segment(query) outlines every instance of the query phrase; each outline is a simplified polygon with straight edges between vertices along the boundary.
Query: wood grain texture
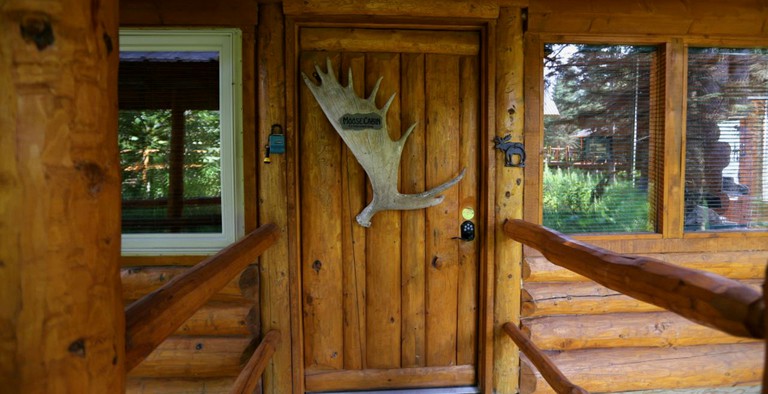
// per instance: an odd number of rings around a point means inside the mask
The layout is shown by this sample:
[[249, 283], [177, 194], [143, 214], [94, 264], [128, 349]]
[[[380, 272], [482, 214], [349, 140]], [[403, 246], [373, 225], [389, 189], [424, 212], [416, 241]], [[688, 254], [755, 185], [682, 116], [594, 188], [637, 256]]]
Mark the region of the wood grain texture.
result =
[[[479, 132], [479, 88], [480, 71], [478, 58], [461, 57], [459, 65], [460, 128], [459, 141], [459, 161], [468, 170], [464, 179], [459, 185], [458, 205], [456, 212], [456, 223], [463, 223], [462, 211], [467, 207], [476, 212], [471, 221], [477, 229], [484, 218], [479, 214], [478, 203], [478, 196], [480, 181], [480, 172], [478, 166]], [[476, 229], [476, 238], [472, 241], [463, 241], [458, 244], [459, 254], [457, 307], [457, 347], [456, 364], [461, 365], [475, 365], [477, 360], [478, 308], [479, 277], [478, 262], [480, 235]]]
[[589, 394], [584, 389], [574, 384], [565, 376], [562, 373], [546, 354], [545, 354], [530, 340], [525, 335], [515, 324], [507, 322], [503, 325], [503, 329], [536, 368], [536, 369], [556, 392], [562, 394]]
[[[304, 366], [338, 369], [343, 367], [343, 315], [340, 307], [343, 303], [342, 283], [341, 204], [341, 173], [340, 168], [341, 140], [327, 120], [308, 88], [301, 86], [301, 136], [298, 147], [302, 153], [301, 168], [301, 207], [302, 211], [301, 234], [301, 264], [303, 287], [302, 293], [304, 333]], [[310, 70], [330, 57], [338, 67], [338, 53], [304, 52], [301, 57], [301, 70]]]
[[650, 159], [654, 166], [663, 163], [663, 167], [657, 170], [656, 174], [661, 175], [660, 190], [653, 191], [656, 196], [661, 196], [660, 200], [661, 204], [655, 207], [661, 211], [656, 214], [661, 220], [660, 231], [665, 238], [682, 238], [684, 223], [684, 199], [685, 181], [681, 170], [686, 166], [683, 152], [685, 144], [684, 128], [685, 89], [685, 48], [682, 39], [674, 39], [664, 47], [664, 53], [661, 59], [665, 61], [664, 65], [655, 65], [655, 67], [663, 67], [664, 76], [663, 107], [655, 109], [663, 115], [663, 128], [652, 130], [662, 149], [656, 148]]
[[255, 26], [258, 22], [258, 2], [254, 0], [244, 0], [222, 3], [195, 0], [191, 1], [181, 0], [126, 0], [120, 2], [120, 26], [251, 26]]
[[126, 369], [130, 371], [134, 367], [168, 336], [176, 330], [217, 292], [249, 264], [256, 260], [261, 253], [270, 246], [278, 236], [277, 226], [269, 224], [260, 227], [239, 241], [173, 279], [158, 289], [127, 307], [125, 311], [126, 321]]
[[307, 389], [313, 391], [330, 391], [364, 389], [391, 389], [415, 387], [444, 387], [473, 385], [476, 378], [475, 366], [461, 365], [459, 366], [411, 368], [389, 369], [374, 369], [343, 371], [328, 371], [320, 370], [307, 372], [306, 381]]
[[[677, 253], [649, 253], [644, 256], [664, 261], [683, 267], [701, 270], [733, 279], [757, 279], [763, 277], [765, 268], [768, 264], [768, 251], [741, 251], [739, 252]], [[535, 282], [559, 282], [588, 281], [589, 279], [565, 268], [553, 264], [541, 256], [525, 257], [523, 269], [526, 283]]]
[[[173, 279], [189, 271], [190, 267], [132, 267], [121, 269], [122, 289], [123, 298], [127, 303], [131, 303], [158, 289], [169, 282]], [[212, 296], [211, 300], [216, 301], [242, 303], [253, 302], [245, 298], [240, 286], [241, 282], [250, 282], [254, 274], [258, 274], [256, 270], [247, 268], [225, 284], [222, 289]]]
[[286, 15], [300, 16], [321, 15], [331, 15], [400, 16], [405, 15], [413, 17], [441, 17], [494, 19], [498, 14], [498, 5], [494, 2], [475, 0], [456, 0], [443, 2], [431, 0], [415, 2], [404, 0], [389, 1], [385, 0], [368, 1], [364, 0], [356, 0], [341, 2], [329, 2], [321, 0], [289, 0], [283, 2], [284, 11]]
[[560, 314], [574, 315], [581, 314], [600, 314], [624, 312], [645, 312], [663, 310], [660, 307], [632, 298], [593, 282], [579, 282], [569, 283], [534, 283], [524, 284], [521, 313], [525, 317], [533, 317]]
[[235, 377], [239, 374], [249, 355], [248, 348], [252, 342], [252, 338], [238, 337], [171, 337], [162, 343], [128, 374], [132, 377], [159, 378], [178, 378], [201, 377], [209, 378], [222, 377]]
[[[527, 317], [542, 316], [560, 314], [566, 315], [618, 313], [625, 312], [638, 312], [659, 311], [663, 308], [632, 298], [593, 282], [567, 282], [539, 283], [525, 283], [523, 291], [522, 315]], [[762, 280], [742, 280], [743, 284], [757, 290]]]
[[258, 308], [250, 303], [211, 302], [203, 306], [181, 325], [174, 333], [174, 335], [199, 336], [209, 335], [214, 336], [249, 336], [253, 334], [260, 335], [259, 331], [254, 333], [254, 329], [260, 329], [259, 325]]
[[218, 394], [229, 394], [235, 378], [234, 377], [216, 378], [189, 378], [183, 379], [155, 378], [127, 377], [125, 394], [184, 394], [195, 393]]
[[[300, 133], [299, 114], [300, 97], [297, 78], [286, 74], [284, 81], [285, 87], [285, 101], [286, 141], [293, 141], [293, 145], [287, 144], [286, 165], [286, 192], [284, 196], [287, 207], [288, 251], [287, 259], [289, 271], [288, 289], [291, 314], [291, 340], [292, 346], [291, 359], [292, 365], [291, 372], [292, 394], [302, 394], [305, 390], [304, 379], [302, 299], [301, 276], [300, 212], [298, 208], [300, 204], [300, 184], [298, 175], [300, 170], [299, 149], [299, 137]], [[299, 66], [299, 55], [296, 50], [299, 28], [293, 18], [285, 18], [285, 71], [298, 70]]]
[[[429, 264], [426, 269], [427, 280], [426, 287], [426, 326], [427, 366], [437, 366], [456, 365], [456, 327], [447, 324], [458, 321], [458, 296], [457, 292], [459, 268], [458, 240], [450, 239], [458, 234], [448, 232], [457, 230], [458, 212], [458, 191], [453, 188], [444, 192], [445, 199], [440, 205], [426, 209], [427, 238], [425, 243]], [[441, 55], [427, 55], [425, 61], [426, 96], [430, 98], [426, 110], [426, 143], [428, 151], [426, 168], [427, 180], [427, 187], [431, 187], [450, 177], [459, 170], [459, 133], [455, 132], [459, 127], [459, 58], [455, 56]]]
[[256, 63], [257, 31], [253, 24], [240, 27], [242, 35], [241, 52], [241, 77], [243, 102], [242, 107], [242, 131], [241, 144], [242, 164], [241, 168], [243, 180], [243, 226], [246, 233], [256, 229], [259, 223], [273, 223], [268, 221], [260, 222], [258, 214], [258, 179], [257, 171], [262, 152], [258, 147], [259, 134], [257, 116], [257, 106], [259, 101], [254, 99], [258, 96], [256, 90], [257, 68]]
[[658, 0], [619, 3], [602, 0], [591, 0], [574, 3], [562, 0], [545, 0], [532, 3], [529, 9], [530, 19], [529, 26], [530, 32], [541, 33], [572, 34], [578, 33], [601, 34], [681, 35], [723, 36], [745, 36], [760, 37], [765, 35], [766, 27], [762, 22], [768, 12], [765, 7], [752, 0], [735, 1], [725, 4], [717, 1], [673, 2]]
[[0, 386], [5, 393], [120, 393], [124, 383], [124, 327], [119, 278], [120, 230], [120, 171], [117, 147], [117, 120], [118, 10], [115, 2], [66, 0], [57, 2], [4, 1], [0, 9], [0, 152]]
[[[366, 229], [358, 225], [354, 218], [367, 204], [366, 173], [345, 144], [342, 148], [341, 164], [342, 226], [344, 309], [344, 369], [360, 369], [366, 367], [366, 259]], [[342, 55], [341, 70], [351, 70], [354, 81], [365, 81], [365, 53], [346, 53]], [[357, 83], [354, 90], [361, 98], [365, 93], [365, 83]], [[346, 74], [342, 73], [342, 83], [347, 85]]]
[[[495, 203], [494, 244], [495, 251], [494, 260], [494, 308], [493, 389], [497, 392], [516, 392], [518, 387], [518, 349], [506, 336], [501, 329], [502, 323], [519, 321], [520, 307], [520, 263], [522, 259], [522, 246], [508, 238], [501, 230], [501, 223], [506, 218], [523, 218], [523, 192], [532, 186], [527, 182], [528, 176], [519, 168], [508, 168], [503, 165], [503, 154], [495, 149], [490, 155], [489, 160], [495, 162], [495, 184], [494, 199]], [[494, 44], [496, 57], [495, 102], [495, 135], [502, 137], [508, 134], [512, 137], [511, 141], [523, 141], [524, 110], [523, 93], [523, 45], [521, 10], [517, 8], [501, 8], [496, 27], [496, 40]]]
[[280, 333], [276, 330], [270, 330], [262, 339], [259, 345], [253, 353], [235, 381], [231, 391], [232, 394], [249, 394], [254, 392], [257, 388], [263, 372], [279, 344], [281, 340]]
[[438, 34], [433, 31], [386, 29], [327, 28], [306, 28], [302, 33], [299, 45], [303, 51], [336, 51], [373, 53], [377, 52], [394, 53], [414, 53], [449, 54], [475, 56], [479, 54], [480, 46], [480, 38], [477, 32], [467, 31], [443, 31]]
[[183, 266], [187, 267], [195, 265], [209, 256], [207, 255], [190, 255], [186, 256], [120, 256], [120, 266], [123, 268], [135, 268], [149, 266]]
[[[291, 393], [293, 389], [292, 378], [293, 369], [300, 370], [300, 366], [293, 365], [291, 359], [293, 350], [301, 348], [301, 340], [293, 341], [294, 330], [291, 326], [293, 307], [290, 294], [290, 282], [298, 282], [296, 275], [291, 276], [291, 266], [295, 265], [289, 257], [288, 214], [287, 158], [296, 142], [288, 137], [286, 118], [286, 106], [285, 45], [285, 25], [280, 4], [262, 4], [259, 8], [259, 20], [256, 43], [256, 81], [258, 130], [256, 159], [258, 172], [258, 223], [273, 223], [279, 228], [281, 235], [274, 245], [263, 253], [260, 259], [260, 305], [262, 334], [276, 328], [285, 339], [273, 356], [263, 375], [264, 392], [275, 394]], [[268, 142], [268, 137], [274, 124], [282, 125], [286, 135], [287, 153], [283, 155], [271, 155], [271, 163], [265, 164], [261, 159], [262, 149]]]
[[[400, 364], [401, 311], [400, 299], [401, 259], [401, 224], [399, 211], [384, 211], [377, 214], [366, 234], [366, 328], [366, 364], [368, 368], [397, 368]], [[386, 115], [386, 122], [389, 140], [397, 141], [401, 136], [400, 111], [400, 99], [397, 93], [400, 92], [400, 54], [366, 54], [365, 75], [366, 97], [370, 95], [379, 78], [381, 78], [380, 92], [375, 99], [375, 103], [378, 108], [383, 107], [393, 93], [395, 96]], [[388, 179], [396, 188], [399, 184], [399, 179]], [[393, 175], [397, 178], [397, 166]], [[374, 194], [377, 186], [373, 186]]]
[[[735, 385], [754, 386], [759, 384], [762, 371], [763, 349], [764, 343], [756, 343], [694, 346], [675, 348], [636, 348], [590, 349], [548, 353], [551, 359], [567, 377], [587, 390], [594, 392], [608, 392], [663, 389], [730, 386]], [[530, 366], [526, 360], [522, 366], [521, 393], [550, 393], [554, 392]]]
[[588, 277], [607, 287], [674, 312], [695, 321], [735, 335], [760, 338], [764, 338], [763, 316], [765, 309], [760, 292], [733, 280], [703, 272], [680, 267], [649, 258], [624, 256], [578, 242], [540, 226], [513, 219], [504, 224], [505, 234], [540, 250], [549, 260]]
[[569, 350], [591, 348], [647, 347], [672, 347], [717, 344], [742, 343], [758, 341], [754, 339], [732, 336], [698, 324], [669, 312], [648, 312], [646, 313], [617, 313], [601, 315], [548, 316], [523, 320], [521, 329], [530, 335], [530, 339], [539, 347], [546, 350]]
[[[426, 252], [425, 247], [426, 225], [425, 211], [421, 210], [402, 211], [401, 221], [402, 231], [401, 273], [402, 293], [402, 320], [401, 367], [422, 367], [426, 365], [425, 311], [425, 270]], [[406, 125], [417, 124], [404, 148], [400, 174], [403, 193], [414, 193], [426, 190], [426, 159], [425, 75], [424, 54], [402, 54], [401, 107], [401, 123]]]

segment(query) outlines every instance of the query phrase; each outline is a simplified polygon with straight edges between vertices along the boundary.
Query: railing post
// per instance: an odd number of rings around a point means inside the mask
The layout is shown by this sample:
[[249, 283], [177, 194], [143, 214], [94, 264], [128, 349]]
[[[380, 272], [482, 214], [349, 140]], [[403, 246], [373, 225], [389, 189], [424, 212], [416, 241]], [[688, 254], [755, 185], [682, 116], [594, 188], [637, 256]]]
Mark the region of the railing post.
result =
[[577, 385], [573, 384], [541, 350], [527, 338], [519, 328], [513, 322], [508, 322], [503, 325], [503, 329], [540, 372], [544, 378], [557, 393], [562, 394], [588, 394], [590, 393]]
[[253, 392], [263, 372], [281, 340], [279, 331], [275, 330], [270, 330], [264, 337], [259, 345], [252, 355], [248, 362], [239, 375], [235, 382], [230, 394], [249, 394]]

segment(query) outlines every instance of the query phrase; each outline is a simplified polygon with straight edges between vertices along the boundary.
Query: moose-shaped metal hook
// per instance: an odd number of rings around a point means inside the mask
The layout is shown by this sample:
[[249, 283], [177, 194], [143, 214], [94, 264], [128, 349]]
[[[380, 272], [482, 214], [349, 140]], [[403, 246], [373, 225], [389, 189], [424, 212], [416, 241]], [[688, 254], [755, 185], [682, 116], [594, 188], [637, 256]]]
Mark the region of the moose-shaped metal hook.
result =
[[[517, 142], [510, 142], [511, 138], [509, 134], [502, 138], [494, 136], [495, 148], [505, 152], [505, 167], [525, 167], [526, 154], [524, 148], [524, 144]], [[515, 165], [513, 158], [515, 155], [519, 156], [519, 162]]]

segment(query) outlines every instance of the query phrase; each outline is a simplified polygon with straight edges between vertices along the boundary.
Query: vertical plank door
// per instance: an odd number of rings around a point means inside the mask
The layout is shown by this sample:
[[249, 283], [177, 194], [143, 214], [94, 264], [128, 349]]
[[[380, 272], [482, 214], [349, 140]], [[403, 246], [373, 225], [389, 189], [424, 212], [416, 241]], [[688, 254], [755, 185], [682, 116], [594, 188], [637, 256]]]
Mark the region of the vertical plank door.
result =
[[[480, 57], [480, 34], [474, 31], [385, 30], [317, 27], [300, 29], [298, 63], [300, 71], [312, 76], [316, 64], [324, 71], [329, 58], [341, 83], [347, 86], [350, 69], [357, 95], [368, 98], [379, 76], [383, 78], [375, 102], [380, 108], [394, 94], [386, 120], [390, 137], [397, 140], [414, 122], [416, 126], [404, 148], [398, 182], [401, 193], [417, 193], [442, 184], [466, 169], [465, 179], [443, 193], [445, 199], [440, 205], [422, 210], [378, 212], [373, 218], [371, 228], [362, 228], [354, 219], [373, 197], [366, 174], [325, 117], [314, 97], [298, 75], [298, 170], [300, 231], [300, 256], [303, 351], [306, 391], [331, 391], [388, 388], [472, 386], [476, 384], [479, 287], [479, 242], [459, 240], [462, 212], [479, 211]], [[482, 219], [476, 215], [470, 220], [477, 225]]]

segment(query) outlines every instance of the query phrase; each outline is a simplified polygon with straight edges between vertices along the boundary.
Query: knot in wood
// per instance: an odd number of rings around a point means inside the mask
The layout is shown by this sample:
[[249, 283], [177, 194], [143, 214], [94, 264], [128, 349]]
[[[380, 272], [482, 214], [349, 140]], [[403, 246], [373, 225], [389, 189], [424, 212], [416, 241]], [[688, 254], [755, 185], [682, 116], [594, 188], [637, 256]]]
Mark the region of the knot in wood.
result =
[[20, 33], [25, 42], [30, 43], [34, 43], [39, 52], [52, 44], [55, 40], [49, 16], [42, 14], [37, 14], [35, 15], [28, 15], [23, 17], [20, 26]]

